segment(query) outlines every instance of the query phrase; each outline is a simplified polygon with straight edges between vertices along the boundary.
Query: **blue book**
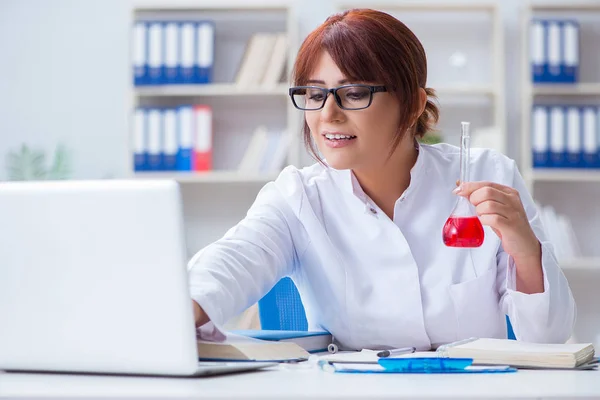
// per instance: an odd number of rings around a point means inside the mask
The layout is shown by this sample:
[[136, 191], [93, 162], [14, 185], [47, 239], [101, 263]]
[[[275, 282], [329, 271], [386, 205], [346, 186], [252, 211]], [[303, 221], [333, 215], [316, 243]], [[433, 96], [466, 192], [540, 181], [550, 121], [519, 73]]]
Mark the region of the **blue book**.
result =
[[191, 106], [181, 106], [177, 108], [177, 119], [176, 123], [177, 133], [178, 149], [176, 157], [176, 170], [181, 171], [192, 171], [192, 167], [194, 142], [193, 135], [193, 110]]
[[236, 330], [231, 333], [261, 340], [283, 342], [291, 342], [296, 344], [309, 352], [322, 352], [327, 351], [328, 345], [332, 343], [332, 336], [329, 332], [323, 331], [297, 331], [275, 330]]

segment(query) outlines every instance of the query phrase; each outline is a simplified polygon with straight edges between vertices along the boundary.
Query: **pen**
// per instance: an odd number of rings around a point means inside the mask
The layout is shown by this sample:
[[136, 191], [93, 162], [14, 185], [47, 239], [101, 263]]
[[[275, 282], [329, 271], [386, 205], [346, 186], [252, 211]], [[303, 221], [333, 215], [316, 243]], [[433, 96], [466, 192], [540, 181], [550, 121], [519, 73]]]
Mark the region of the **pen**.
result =
[[399, 355], [414, 353], [416, 351], [416, 347], [407, 347], [403, 348], [399, 348], [397, 349], [385, 350], [377, 353], [378, 357], [382, 358]]

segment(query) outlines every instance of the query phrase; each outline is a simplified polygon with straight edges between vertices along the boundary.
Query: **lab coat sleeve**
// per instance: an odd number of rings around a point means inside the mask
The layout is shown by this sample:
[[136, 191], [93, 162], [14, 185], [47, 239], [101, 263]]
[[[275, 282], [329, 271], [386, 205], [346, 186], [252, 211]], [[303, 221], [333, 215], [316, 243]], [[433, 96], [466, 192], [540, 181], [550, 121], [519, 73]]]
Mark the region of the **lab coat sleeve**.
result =
[[244, 219], [226, 233], [222, 238], [199, 251], [189, 262], [188, 269], [191, 296], [206, 312], [212, 323], [204, 325], [206, 336], [211, 336], [215, 325], [219, 326], [256, 302], [264, 295], [284, 276], [291, 274], [297, 259], [289, 225], [287, 205], [281, 194], [273, 183], [269, 183], [260, 192]]
[[513, 187], [518, 190], [531, 226], [541, 244], [542, 252], [542, 263], [544, 292], [534, 294], [526, 294], [516, 290], [516, 269], [514, 261], [501, 247], [498, 256], [498, 286], [500, 290], [502, 310], [509, 316], [516, 338], [524, 341], [546, 343], [565, 343], [572, 333], [576, 315], [576, 306], [567, 280], [563, 273], [555, 256], [553, 246], [548, 240], [536, 206], [516, 166], [514, 166], [514, 176]]

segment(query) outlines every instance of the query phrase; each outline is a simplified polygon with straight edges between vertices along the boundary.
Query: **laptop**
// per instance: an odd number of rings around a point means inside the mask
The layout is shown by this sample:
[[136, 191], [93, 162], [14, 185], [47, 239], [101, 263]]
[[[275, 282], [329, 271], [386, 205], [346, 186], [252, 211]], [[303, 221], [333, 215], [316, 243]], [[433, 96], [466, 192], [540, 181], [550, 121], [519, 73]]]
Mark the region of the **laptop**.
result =
[[175, 181], [99, 180], [95, 181], [9, 182], [0, 184], [0, 370], [176, 376], [200, 376], [262, 369], [276, 364], [256, 362], [199, 362], [192, 305], [188, 286], [182, 204], [179, 185]]

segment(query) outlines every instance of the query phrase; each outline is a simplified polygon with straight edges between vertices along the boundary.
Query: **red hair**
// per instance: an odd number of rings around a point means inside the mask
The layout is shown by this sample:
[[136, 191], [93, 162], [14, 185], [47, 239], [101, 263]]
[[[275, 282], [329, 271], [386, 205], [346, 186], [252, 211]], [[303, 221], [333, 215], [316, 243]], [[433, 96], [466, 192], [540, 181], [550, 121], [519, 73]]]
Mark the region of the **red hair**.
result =
[[[421, 107], [420, 88], [424, 89], [429, 97], [435, 99], [434, 89], [426, 88], [427, 70], [426, 55], [423, 46], [411, 30], [403, 23], [387, 13], [369, 9], [352, 9], [329, 17], [324, 23], [308, 35], [299, 49], [292, 73], [292, 81], [294, 86], [306, 85], [323, 52], [327, 52], [341, 71], [349, 80], [357, 82], [370, 82], [383, 85], [399, 99], [401, 112], [398, 132], [391, 152], [398, 146], [406, 131], [410, 129], [415, 137], [421, 137], [437, 123], [440, 113], [434, 102], [428, 99], [424, 111], [418, 116]], [[319, 160], [306, 121], [303, 130], [305, 146]]]

